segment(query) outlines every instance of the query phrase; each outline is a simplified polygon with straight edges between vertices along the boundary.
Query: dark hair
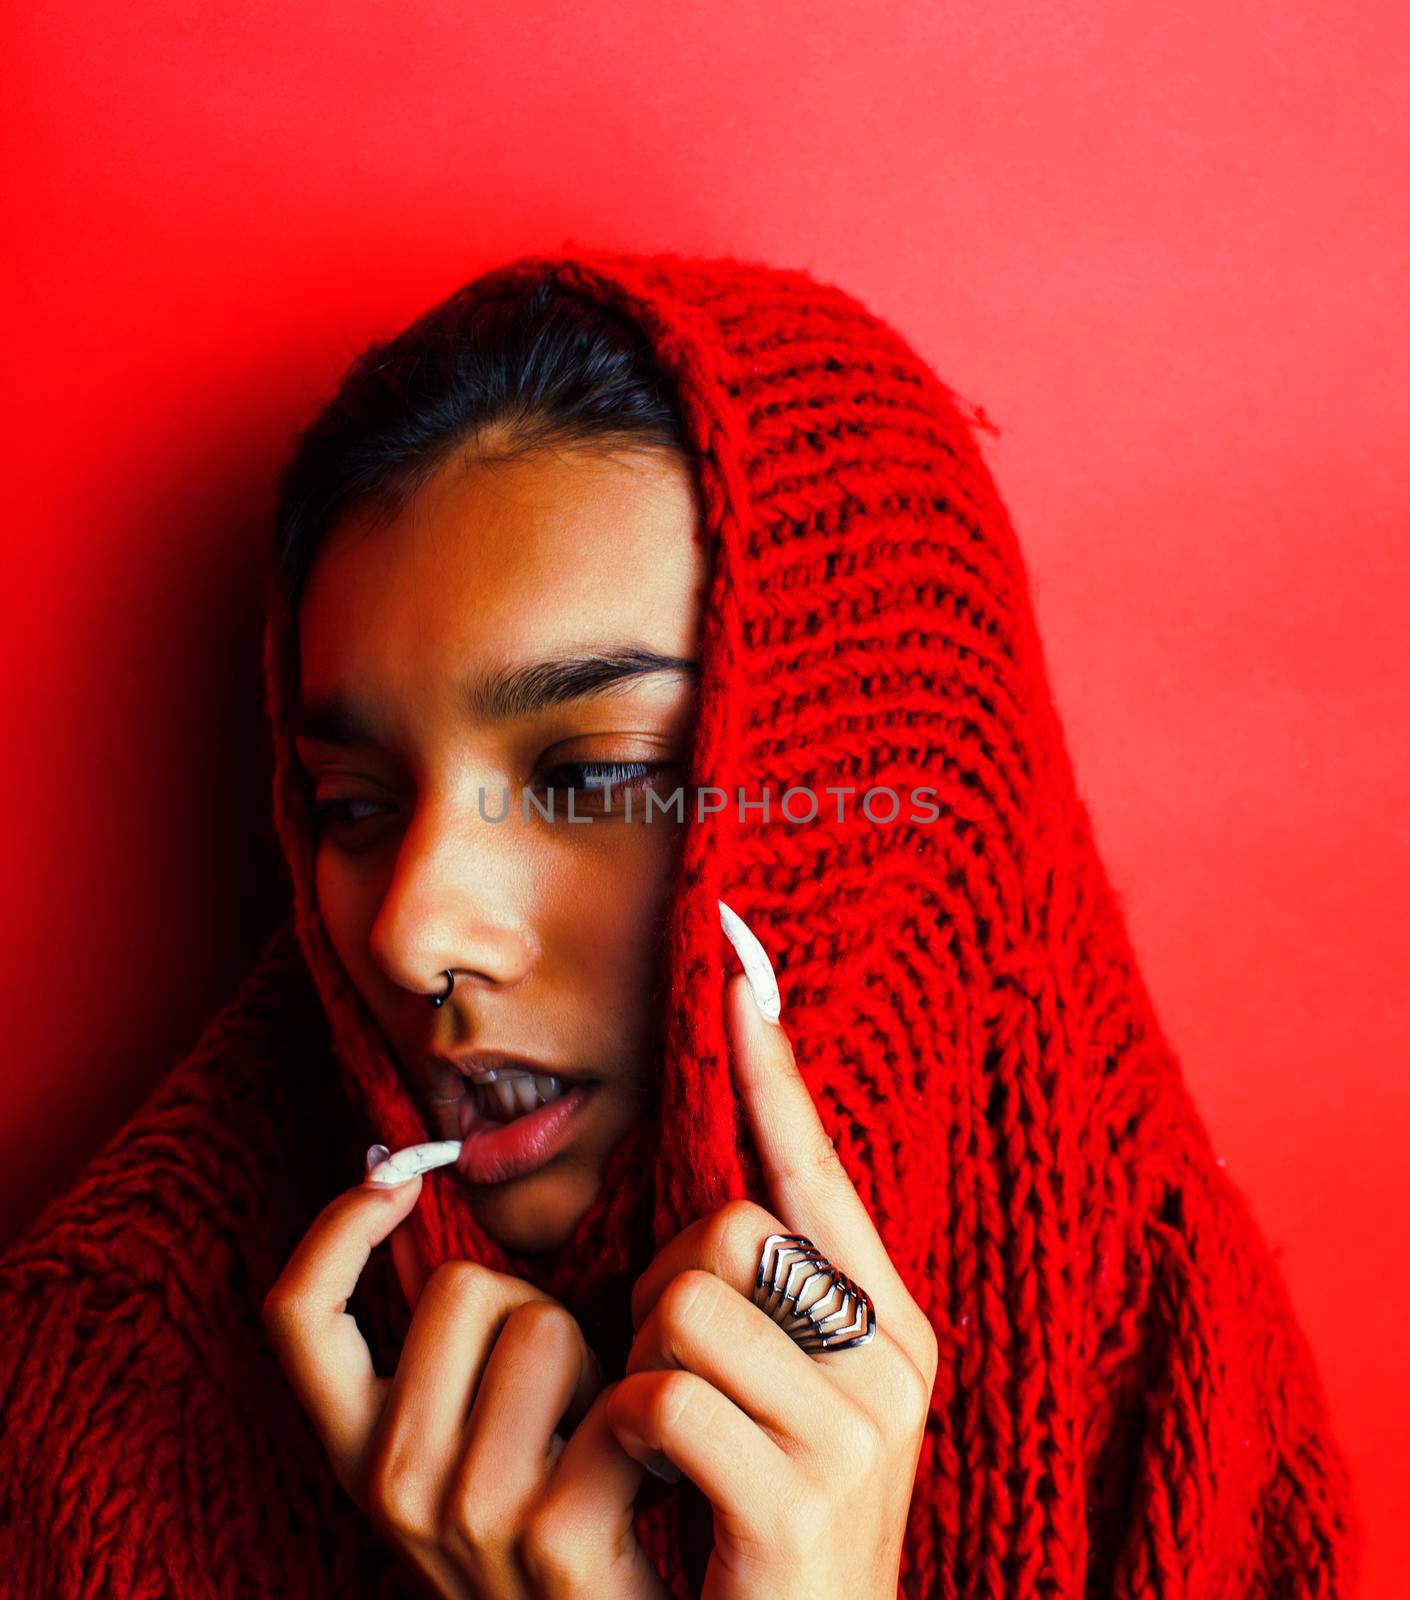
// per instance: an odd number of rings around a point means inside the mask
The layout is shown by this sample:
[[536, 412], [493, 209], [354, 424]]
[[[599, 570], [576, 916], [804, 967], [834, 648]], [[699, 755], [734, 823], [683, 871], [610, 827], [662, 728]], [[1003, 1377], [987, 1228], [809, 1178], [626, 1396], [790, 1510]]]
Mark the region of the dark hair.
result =
[[471, 282], [390, 339], [372, 344], [355, 359], [313, 421], [299, 434], [275, 484], [273, 580], [284, 626], [291, 624], [314, 557], [330, 530], [350, 509], [393, 513], [458, 449], [485, 460], [505, 461], [540, 448], [577, 444], [613, 449], [668, 449], [687, 457], [690, 449], [676, 399], [643, 331], [629, 320], [562, 287], [547, 268], [511, 287], [478, 292]]

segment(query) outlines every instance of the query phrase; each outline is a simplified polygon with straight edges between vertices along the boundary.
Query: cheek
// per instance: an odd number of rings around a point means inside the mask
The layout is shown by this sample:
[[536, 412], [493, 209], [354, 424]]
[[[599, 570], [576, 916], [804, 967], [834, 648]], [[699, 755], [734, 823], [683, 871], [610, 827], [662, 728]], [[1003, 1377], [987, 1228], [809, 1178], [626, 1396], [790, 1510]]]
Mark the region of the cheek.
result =
[[320, 915], [334, 949], [346, 971], [365, 992], [370, 932], [376, 909], [375, 897], [358, 874], [348, 871], [332, 851], [322, 849], [317, 852], [314, 876], [315, 892]]
[[636, 1009], [652, 986], [683, 830], [677, 825], [663, 825], [658, 818], [648, 825], [622, 827], [613, 849], [584, 852], [577, 860], [560, 863], [541, 906], [544, 947], [562, 951], [572, 971], [583, 974], [592, 992], [615, 1005], [630, 1003]]

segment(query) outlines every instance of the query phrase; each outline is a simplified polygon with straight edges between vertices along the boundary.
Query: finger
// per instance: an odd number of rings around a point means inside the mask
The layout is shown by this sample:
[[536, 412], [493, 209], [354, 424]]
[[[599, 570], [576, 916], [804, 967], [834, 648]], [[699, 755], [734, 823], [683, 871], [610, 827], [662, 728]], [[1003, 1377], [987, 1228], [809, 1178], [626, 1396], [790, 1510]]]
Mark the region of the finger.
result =
[[384, 1189], [364, 1185], [339, 1195], [320, 1214], [300, 1242], [263, 1302], [263, 1321], [271, 1343], [294, 1392], [309, 1415], [339, 1479], [347, 1488], [360, 1481], [360, 1465], [381, 1409], [388, 1382], [376, 1375], [370, 1350], [352, 1315], [345, 1310], [372, 1250], [405, 1218], [417, 1201], [422, 1185], [419, 1177], [396, 1188]]
[[474, 1493], [518, 1505], [537, 1493], [563, 1446], [563, 1436], [579, 1423], [604, 1385], [599, 1369], [574, 1316], [554, 1300], [527, 1301], [512, 1312], [495, 1342], [473, 1403], [460, 1482]]
[[460, 1260], [443, 1263], [427, 1278], [386, 1394], [376, 1443], [378, 1491], [400, 1504], [419, 1499], [429, 1532], [464, 1454], [468, 1422], [495, 1346], [516, 1310], [532, 1299], [549, 1303], [546, 1296], [530, 1284], [477, 1263]]
[[525, 1564], [541, 1592], [590, 1600], [605, 1593], [624, 1600], [664, 1600], [667, 1591], [636, 1538], [634, 1526], [635, 1503], [644, 1477], [644, 1466], [623, 1450], [608, 1422], [607, 1407], [614, 1385], [602, 1389], [562, 1449], [537, 1508], [525, 1525], [522, 1549]]
[[777, 1323], [712, 1272], [689, 1270], [674, 1278], [659, 1297], [634, 1340], [626, 1366], [626, 1376], [639, 1372], [677, 1368], [694, 1372], [734, 1402], [791, 1455], [812, 1454], [830, 1438], [831, 1425], [848, 1403], [820, 1364], [803, 1351]]
[[[799, 1422], [783, 1410], [759, 1410], [764, 1401], [739, 1387], [750, 1359], [741, 1354], [743, 1333], [737, 1317], [757, 1319], [793, 1349], [813, 1372], [858, 1401], [874, 1418], [910, 1403], [913, 1369], [934, 1374], [934, 1359], [926, 1355], [924, 1341], [935, 1339], [914, 1301], [905, 1302], [911, 1321], [895, 1316], [878, 1321], [864, 1360], [849, 1350], [805, 1352], [753, 1297], [762, 1240], [781, 1231], [777, 1218], [753, 1201], [739, 1199], [691, 1223], [664, 1246], [632, 1288], [631, 1313], [635, 1335], [628, 1371], [644, 1359], [648, 1365], [682, 1364], [707, 1376], [773, 1432], [797, 1432]], [[793, 1269], [786, 1280], [796, 1308], [809, 1307], [836, 1292], [809, 1270]], [[690, 1281], [703, 1275], [717, 1281], [724, 1296], [712, 1295], [710, 1285], [697, 1285], [701, 1314], [740, 1308], [727, 1328], [700, 1338]], [[661, 1352], [682, 1356], [678, 1363], [653, 1361], [646, 1351], [638, 1352], [653, 1318], [664, 1331], [652, 1334]], [[810, 1392], [809, 1380], [798, 1378], [800, 1392]], [[916, 1332], [914, 1318], [924, 1323]]]
[[730, 1213], [748, 1208], [739, 1227], [753, 1232], [755, 1212], [761, 1220], [770, 1215], [752, 1202], [737, 1202], [696, 1219], [667, 1241], [633, 1284], [630, 1299], [630, 1312], [634, 1331], [639, 1330], [650, 1314], [659, 1296], [674, 1277], [681, 1272], [694, 1268], [716, 1272], [726, 1281], [739, 1287], [752, 1280], [740, 1276], [740, 1261], [731, 1258], [729, 1243], [725, 1236], [730, 1227]]
[[[474, 1403], [463, 1460], [452, 1484], [448, 1503], [451, 1525], [464, 1527], [477, 1558], [475, 1570], [491, 1594], [521, 1593], [519, 1571], [538, 1556], [578, 1568], [583, 1564], [589, 1544], [599, 1566], [612, 1551], [601, 1529], [567, 1531], [539, 1522], [543, 1499], [566, 1444], [556, 1428], [568, 1410], [577, 1410], [580, 1420], [601, 1388], [600, 1372], [572, 1315], [555, 1302], [541, 1301], [523, 1305], [511, 1315], [494, 1346]], [[532, 1591], [559, 1593], [557, 1586]]]
[[878, 1324], [886, 1317], [888, 1306], [904, 1318], [912, 1301], [819, 1116], [811, 1092], [798, 1069], [789, 1038], [780, 1024], [767, 1021], [754, 1002], [747, 977], [737, 976], [728, 983], [727, 1004], [735, 1072], [768, 1190], [771, 1207], [785, 1226], [779, 1231], [804, 1234], [841, 1271], [865, 1288], [876, 1309]]
[[391, 1234], [389, 1247], [398, 1280], [407, 1305], [414, 1314], [430, 1274], [422, 1262], [413, 1229], [400, 1225]]
[[788, 1502], [788, 1494], [780, 1492], [784, 1479], [795, 1471], [789, 1457], [739, 1406], [692, 1371], [639, 1372], [617, 1382], [606, 1404], [608, 1421], [623, 1450], [642, 1462], [662, 1454], [705, 1493], [715, 1508], [744, 1528], [758, 1528], [761, 1507]]
[[[397, 1277], [408, 1307], [414, 1312], [419, 1297], [429, 1273], [422, 1263], [412, 1229], [399, 1226], [391, 1235], [389, 1247]], [[366, 1169], [368, 1174], [390, 1158], [391, 1152], [387, 1146], [377, 1143], [368, 1148], [366, 1155]]]

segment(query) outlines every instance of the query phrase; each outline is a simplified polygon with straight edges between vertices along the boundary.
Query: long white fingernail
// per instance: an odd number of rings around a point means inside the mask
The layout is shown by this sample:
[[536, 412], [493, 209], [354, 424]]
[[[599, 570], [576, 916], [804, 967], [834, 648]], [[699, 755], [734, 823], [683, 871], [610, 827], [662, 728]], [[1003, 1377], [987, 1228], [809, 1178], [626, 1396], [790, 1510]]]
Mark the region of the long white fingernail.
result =
[[387, 1157], [370, 1169], [365, 1180], [368, 1184], [391, 1187], [403, 1183], [427, 1171], [454, 1163], [460, 1154], [462, 1140], [444, 1140], [426, 1142], [406, 1147]]
[[760, 1012], [769, 1021], [778, 1023], [781, 1013], [781, 998], [775, 974], [766, 953], [756, 937], [740, 917], [721, 900], [717, 902], [723, 929], [740, 958], [754, 998]]

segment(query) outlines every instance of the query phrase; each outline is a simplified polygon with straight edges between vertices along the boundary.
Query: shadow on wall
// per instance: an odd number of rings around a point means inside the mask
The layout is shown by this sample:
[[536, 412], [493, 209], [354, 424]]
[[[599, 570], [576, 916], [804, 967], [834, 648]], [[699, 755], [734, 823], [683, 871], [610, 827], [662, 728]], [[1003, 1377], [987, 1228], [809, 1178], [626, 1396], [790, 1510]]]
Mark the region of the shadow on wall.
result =
[[173, 1064], [195, 1044], [205, 1022], [225, 1003], [291, 900], [270, 813], [271, 758], [262, 702], [261, 573], [268, 514], [248, 463], [269, 457], [227, 437], [221, 462], [212, 464], [194, 442], [184, 462], [155, 451], [115, 506], [110, 495], [100, 538], [80, 521], [88, 507], [61, 507], [59, 534], [83, 539], [83, 582], [66, 601], [56, 659], [62, 667], [46, 717], [37, 788], [50, 798], [18, 863], [22, 897], [34, 906], [9, 932], [19, 1004], [12, 1019], [0, 1147], [0, 1250], [24, 1233], [48, 1201], [64, 1191]]

